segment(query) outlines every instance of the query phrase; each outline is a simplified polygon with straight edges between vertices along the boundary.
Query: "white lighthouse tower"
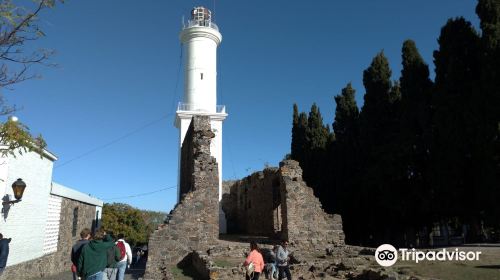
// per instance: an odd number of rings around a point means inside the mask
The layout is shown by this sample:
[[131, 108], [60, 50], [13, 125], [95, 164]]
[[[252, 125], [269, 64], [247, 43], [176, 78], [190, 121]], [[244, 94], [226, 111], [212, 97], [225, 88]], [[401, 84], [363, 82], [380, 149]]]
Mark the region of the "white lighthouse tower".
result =
[[[216, 159], [218, 164], [219, 180], [219, 202], [222, 198], [222, 124], [227, 116], [224, 105], [217, 105], [217, 89], [216, 85], [217, 77], [217, 48], [223, 38], [216, 24], [212, 22], [212, 16], [211, 11], [203, 7], [195, 7], [191, 12], [191, 18], [183, 28], [180, 34], [181, 43], [183, 44], [185, 57], [184, 64], [184, 93], [183, 102], [179, 103], [176, 113], [175, 125], [179, 130], [179, 145], [181, 147], [193, 115], [202, 115], [209, 116], [211, 121], [211, 127], [215, 135], [211, 143], [211, 153]], [[221, 233], [225, 233], [226, 223], [222, 209], [220, 209], [220, 229]], [[180, 186], [178, 186], [178, 201], [180, 198]]]

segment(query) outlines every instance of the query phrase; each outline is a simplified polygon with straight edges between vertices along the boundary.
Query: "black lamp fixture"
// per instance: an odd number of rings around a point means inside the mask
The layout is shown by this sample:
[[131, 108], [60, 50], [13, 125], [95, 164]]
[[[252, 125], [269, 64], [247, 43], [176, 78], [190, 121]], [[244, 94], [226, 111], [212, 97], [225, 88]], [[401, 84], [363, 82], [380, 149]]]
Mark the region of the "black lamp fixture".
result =
[[26, 183], [20, 178], [19, 178], [12, 184], [12, 188], [14, 193], [14, 196], [16, 200], [6, 201], [1, 204], [5, 205], [12, 205], [21, 201], [24, 191], [26, 187]]

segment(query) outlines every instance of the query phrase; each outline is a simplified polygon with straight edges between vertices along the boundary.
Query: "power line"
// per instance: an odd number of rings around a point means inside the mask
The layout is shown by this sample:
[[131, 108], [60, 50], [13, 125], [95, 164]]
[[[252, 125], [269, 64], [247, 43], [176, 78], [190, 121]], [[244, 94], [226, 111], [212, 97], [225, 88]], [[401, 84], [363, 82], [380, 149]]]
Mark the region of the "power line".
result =
[[55, 166], [54, 168], [58, 168], [66, 165], [72, 162], [80, 159], [93, 153], [103, 149], [114, 144], [131, 136], [145, 129], [146, 128], [151, 126], [169, 117], [174, 114], [171, 113], [163, 116], [160, 118], [152, 121], [132, 131], [106, 143], [89, 150], [73, 158]]
[[142, 193], [137, 194], [133, 195], [120, 197], [108, 198], [104, 198], [101, 200], [108, 200], [106, 201], [112, 200], [123, 199], [139, 197], [148, 195], [164, 191], [170, 189], [178, 187], [176, 186], [169, 186], [171, 187], [167, 187], [153, 191]]
[[[152, 121], [128, 133], [106, 143], [89, 150], [73, 158], [55, 166], [54, 168], [58, 168], [66, 165], [74, 161], [78, 160], [95, 152], [105, 148], [118, 142], [146, 128], [160, 121], [169, 117], [175, 114], [172, 112], [166, 115], [165, 115], [158, 119]], [[180, 48], [179, 63], [177, 73], [176, 81], [172, 98], [171, 111], [175, 110], [175, 100], [177, 96], [178, 87], [179, 83], [182, 63], [183, 51], [182, 45], [181, 43]]]

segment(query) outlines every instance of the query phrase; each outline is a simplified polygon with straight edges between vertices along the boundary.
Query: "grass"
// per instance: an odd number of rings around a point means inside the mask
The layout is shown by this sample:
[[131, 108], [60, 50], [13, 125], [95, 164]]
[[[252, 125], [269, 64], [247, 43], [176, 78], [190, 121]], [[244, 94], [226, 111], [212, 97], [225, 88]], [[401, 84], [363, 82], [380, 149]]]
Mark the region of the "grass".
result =
[[231, 262], [225, 259], [218, 259], [214, 260], [214, 262], [215, 266], [223, 268], [233, 267], [235, 266], [234, 263]]
[[197, 279], [197, 274], [195, 270], [191, 267], [188, 267], [184, 269], [178, 268], [180, 267], [173, 266], [171, 269], [174, 279], [179, 280], [188, 280]]

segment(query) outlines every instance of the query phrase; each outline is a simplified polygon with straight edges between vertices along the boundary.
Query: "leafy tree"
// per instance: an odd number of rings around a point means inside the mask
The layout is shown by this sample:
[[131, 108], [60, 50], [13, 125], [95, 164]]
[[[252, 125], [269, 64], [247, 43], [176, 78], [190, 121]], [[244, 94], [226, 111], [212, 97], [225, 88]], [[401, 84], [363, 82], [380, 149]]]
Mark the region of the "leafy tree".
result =
[[292, 159], [296, 160], [301, 163], [302, 168], [304, 168], [305, 159], [306, 151], [309, 149], [307, 144], [306, 135], [307, 130], [308, 126], [308, 120], [307, 115], [303, 112], [299, 113], [296, 121], [295, 120], [295, 112], [298, 112], [298, 108], [294, 103], [294, 120], [292, 130], [293, 135], [292, 140], [291, 147], [292, 145], [291, 155]]
[[464, 220], [477, 219], [472, 217], [478, 206], [477, 204], [480, 194], [476, 192], [475, 167], [476, 160], [475, 141], [482, 120], [475, 107], [477, 98], [481, 98], [479, 85], [480, 71], [480, 37], [469, 22], [462, 18], [450, 19], [442, 29], [438, 41], [440, 49], [434, 52], [434, 60], [436, 69], [435, 86], [435, 92], [432, 102], [435, 109], [433, 117], [433, 139], [431, 149], [432, 159], [431, 163], [433, 191], [435, 195], [434, 206], [434, 212], [437, 220], [446, 220], [453, 217], [458, 217]]
[[430, 192], [428, 179], [425, 175], [429, 163], [428, 160], [429, 149], [430, 104], [431, 93], [433, 84], [429, 77], [429, 71], [428, 66], [424, 61], [419, 53], [414, 41], [410, 40], [406, 40], [403, 44], [402, 51], [402, 68], [400, 80], [401, 90], [401, 115], [400, 132], [398, 141], [398, 164], [404, 168], [399, 171], [403, 173], [400, 187], [405, 189], [405, 201], [407, 201], [406, 207], [401, 211], [404, 218], [403, 220], [406, 227], [413, 232], [417, 229], [429, 224], [428, 217], [430, 205]]
[[298, 108], [297, 104], [293, 104], [293, 112], [292, 131], [291, 150], [291, 154], [296, 156], [300, 153], [300, 149], [299, 130], [299, 115]]
[[[44, 49], [38, 49], [29, 52], [26, 44], [45, 36], [38, 22], [38, 17], [43, 9], [54, 7], [56, 0], [38, 0], [32, 2], [33, 8], [18, 6], [13, 0], [2, 0], [0, 3], [0, 94], [4, 94], [3, 89], [10, 88], [15, 84], [38, 76], [30, 72], [30, 68], [34, 65], [39, 64], [48, 65], [47, 61], [52, 52]], [[41, 136], [36, 137], [32, 137], [27, 127], [19, 122], [10, 120], [0, 124], [0, 136], [2, 143], [8, 146], [8, 149], [3, 151], [4, 154], [9, 153], [14, 154], [14, 150], [33, 150], [39, 152], [46, 146]], [[0, 95], [0, 116], [4, 116], [10, 114], [15, 111], [15, 107], [7, 105], [2, 95]]]
[[163, 222], [165, 214], [160, 212], [144, 211], [135, 208], [129, 205], [121, 203], [116, 203], [110, 204], [106, 203], [103, 207], [102, 226], [105, 230], [113, 232], [116, 235], [122, 233], [126, 236], [128, 242], [132, 245], [144, 244], [148, 242], [149, 235], [155, 230], [157, 225]]
[[355, 91], [352, 87], [351, 83], [348, 83], [345, 88], [342, 89], [341, 94], [334, 97], [336, 103], [335, 120], [332, 125], [337, 141], [345, 144], [352, 143], [356, 141], [358, 136], [359, 116], [359, 110], [355, 98]]
[[[359, 152], [359, 110], [355, 98], [355, 92], [350, 82], [342, 89], [341, 94], [334, 97], [336, 103], [335, 118], [332, 125], [336, 138], [335, 142], [330, 145], [330, 155], [329, 160], [332, 167], [329, 173], [333, 175], [330, 181], [330, 185], [336, 188], [332, 195], [331, 202], [324, 207], [330, 212], [342, 214], [346, 231], [350, 231], [355, 223], [350, 223], [353, 221], [352, 214], [359, 206], [357, 187], [354, 183], [354, 178], [358, 176]], [[352, 241], [351, 234], [348, 238]]]
[[35, 151], [41, 155], [43, 150], [47, 146], [42, 136], [33, 137], [30, 133], [28, 127], [14, 119], [10, 118], [4, 123], [0, 123], [0, 137], [2, 144], [7, 146], [7, 148], [0, 151], [3, 154], [10, 154], [15, 156], [17, 151], [20, 153], [30, 151]]
[[360, 187], [361, 205], [371, 205], [375, 209], [367, 215], [359, 210], [356, 214], [358, 219], [362, 220], [366, 223], [368, 230], [365, 230], [365, 238], [371, 235], [375, 238], [386, 240], [397, 234], [392, 227], [399, 222], [398, 210], [401, 206], [396, 198], [401, 190], [397, 189], [397, 182], [401, 179], [397, 175], [401, 173], [396, 162], [394, 142], [397, 137], [398, 127], [399, 98], [400, 94], [398, 84], [392, 85], [391, 78], [391, 72], [388, 61], [384, 54], [380, 52], [373, 58], [371, 65], [363, 72], [363, 81], [366, 91], [364, 98], [364, 104], [360, 114], [360, 149], [362, 153], [361, 162], [361, 172], [357, 179]]
[[498, 227], [500, 226], [497, 218], [500, 214], [500, 210], [496, 205], [495, 197], [500, 196], [500, 191], [497, 186], [500, 179], [500, 109], [500, 83], [499, 85], [500, 73], [498, 66], [500, 63], [500, 2], [491, 0], [479, 0], [476, 8], [476, 12], [480, 19], [480, 26], [482, 31], [481, 44], [481, 76], [480, 81], [481, 98], [476, 99], [476, 107], [483, 118], [480, 129], [481, 143], [477, 144], [479, 157], [482, 162], [478, 164], [480, 167], [478, 177], [481, 181], [477, 184], [483, 187], [481, 192], [491, 194], [487, 196], [482, 196], [482, 200], [479, 203], [488, 209], [486, 218]]
[[305, 156], [304, 178], [315, 191], [316, 195], [320, 196], [324, 193], [326, 185], [321, 183], [323, 178], [320, 174], [324, 174], [326, 158], [325, 159], [327, 143], [330, 141], [330, 135], [329, 128], [324, 125], [322, 116], [320, 111], [316, 104], [312, 104], [307, 121], [306, 138], [307, 152]]
[[34, 51], [28, 51], [25, 46], [29, 41], [34, 41], [44, 36], [44, 34], [38, 22], [38, 17], [43, 9], [54, 7], [56, 0], [41, 0], [33, 1], [34, 8], [17, 6], [12, 0], [2, 0], [0, 3], [0, 68], [0, 89], [36, 77], [36, 75], [30, 73], [30, 67], [36, 64], [46, 64], [48, 59], [53, 52], [43, 49], [38, 49]]

